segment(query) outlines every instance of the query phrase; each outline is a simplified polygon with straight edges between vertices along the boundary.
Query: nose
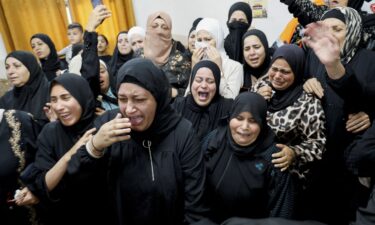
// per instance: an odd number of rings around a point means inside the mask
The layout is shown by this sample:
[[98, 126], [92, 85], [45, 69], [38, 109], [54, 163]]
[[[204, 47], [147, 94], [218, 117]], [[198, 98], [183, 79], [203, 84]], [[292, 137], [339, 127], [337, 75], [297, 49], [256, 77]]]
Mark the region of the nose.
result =
[[57, 112], [59, 112], [63, 110], [64, 108], [63, 103], [62, 105], [61, 101], [57, 100], [57, 101], [51, 104], [51, 107]]
[[133, 103], [130, 101], [128, 101], [125, 107], [125, 113], [126, 115], [130, 115], [136, 111], [136, 109], [134, 103]]
[[244, 130], [248, 128], [249, 126], [249, 125], [248, 121], [244, 120], [243, 120], [240, 127]]
[[251, 55], [254, 55], [255, 53], [255, 51], [252, 47], [249, 51], [250, 56]]

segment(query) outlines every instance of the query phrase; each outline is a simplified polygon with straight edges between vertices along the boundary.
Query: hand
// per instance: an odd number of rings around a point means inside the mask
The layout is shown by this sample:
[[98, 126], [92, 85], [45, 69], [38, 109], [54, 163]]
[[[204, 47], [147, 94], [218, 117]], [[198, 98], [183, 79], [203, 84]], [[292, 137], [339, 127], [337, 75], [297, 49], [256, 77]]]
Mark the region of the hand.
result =
[[43, 110], [46, 116], [49, 120], [51, 122], [56, 121], [58, 119], [56, 114], [52, 108], [51, 107], [51, 103], [48, 102], [43, 108]]
[[92, 144], [96, 151], [102, 151], [107, 147], [113, 144], [114, 143], [130, 139], [130, 135], [129, 134], [131, 131], [131, 124], [128, 118], [122, 118], [122, 116], [119, 112], [114, 119], [104, 124], [99, 130], [92, 138]]
[[222, 68], [222, 61], [220, 53], [215, 47], [210, 46], [209, 45], [205, 51], [206, 54], [208, 58], [209, 59], [215, 63], [216, 63], [218, 67], [219, 67], [221, 71], [223, 71]]
[[96, 107], [95, 111], [95, 115], [99, 116], [105, 113], [106, 111], [103, 109], [99, 107]]
[[192, 68], [194, 67], [196, 63], [198, 63], [202, 58], [205, 53], [205, 52], [204, 48], [198, 48], [193, 51], [192, 60]]
[[18, 196], [20, 196], [15, 199], [15, 203], [19, 206], [28, 205], [33, 205], [39, 203], [39, 199], [26, 187], [21, 190]]
[[108, 8], [104, 5], [97, 5], [91, 13], [88, 20], [86, 27], [86, 30], [89, 32], [94, 32], [95, 30], [105, 19], [110, 17], [111, 15], [111, 11], [107, 9]]
[[306, 26], [305, 35], [302, 40], [305, 44], [313, 50], [315, 54], [319, 59], [322, 64], [324, 64], [327, 71], [328, 76], [332, 79], [338, 79], [342, 77], [345, 73], [345, 69], [341, 62], [340, 52], [341, 48], [339, 41], [331, 32], [328, 27], [320, 21], [315, 23], [311, 23]]
[[171, 94], [172, 98], [175, 98], [178, 94], [178, 90], [176, 88], [172, 87], [171, 90]]
[[324, 95], [324, 89], [322, 87], [321, 83], [315, 78], [310, 78], [304, 83], [303, 88], [307, 93], [310, 93], [315, 94], [320, 100]]
[[270, 86], [266, 85], [264, 86], [263, 86], [257, 90], [257, 93], [263, 96], [267, 101], [271, 99], [272, 95], [272, 88]]
[[286, 145], [282, 144], [276, 144], [276, 148], [277, 146], [280, 150], [280, 152], [272, 154], [273, 159], [272, 162], [276, 168], [280, 168], [282, 172], [288, 169], [289, 166], [291, 165], [295, 158], [295, 153], [291, 148]]
[[346, 127], [347, 131], [353, 133], [357, 133], [365, 130], [371, 126], [371, 122], [369, 116], [364, 112], [358, 112], [360, 113], [349, 114], [348, 119], [348, 120], [346, 123]]

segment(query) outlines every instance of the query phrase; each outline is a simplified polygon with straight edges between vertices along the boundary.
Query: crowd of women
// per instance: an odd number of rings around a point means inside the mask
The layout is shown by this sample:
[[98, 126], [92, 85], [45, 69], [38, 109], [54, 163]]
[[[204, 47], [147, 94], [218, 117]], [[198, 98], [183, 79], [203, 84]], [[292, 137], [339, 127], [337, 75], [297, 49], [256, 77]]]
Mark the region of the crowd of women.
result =
[[[287, 43], [277, 48], [270, 48], [265, 34], [258, 28], [251, 28], [252, 12], [249, 4], [239, 1], [230, 7], [227, 22], [229, 34], [225, 37], [221, 24], [214, 18], [197, 18], [189, 31], [187, 48], [172, 38], [172, 19], [166, 12], [155, 12], [148, 17], [146, 28], [134, 27], [117, 35], [117, 43], [112, 56], [107, 53], [108, 39], [103, 35], [99, 35], [94, 31], [111, 13], [104, 4], [98, 6], [92, 11], [84, 30], [78, 23], [67, 28], [71, 45], [58, 53], [49, 35], [38, 33], [29, 39], [34, 53], [18, 50], [8, 54], [5, 61], [7, 77], [13, 88], [0, 98], [0, 223], [8, 225], [51, 224], [117, 224], [122, 225], [177, 224], [310, 224], [349, 225], [375, 224], [375, 188], [374, 184], [375, 146], [374, 104], [375, 94], [375, 52], [366, 48], [375, 36], [370, 35], [375, 29], [368, 24], [375, 18], [347, 6], [364, 3], [356, 0], [339, 0], [336, 5], [324, 8], [319, 18], [304, 26], [303, 47]], [[310, 18], [317, 11], [300, 11], [308, 3], [284, 1], [303, 18]], [[63, 51], [67, 60], [59, 59]]]

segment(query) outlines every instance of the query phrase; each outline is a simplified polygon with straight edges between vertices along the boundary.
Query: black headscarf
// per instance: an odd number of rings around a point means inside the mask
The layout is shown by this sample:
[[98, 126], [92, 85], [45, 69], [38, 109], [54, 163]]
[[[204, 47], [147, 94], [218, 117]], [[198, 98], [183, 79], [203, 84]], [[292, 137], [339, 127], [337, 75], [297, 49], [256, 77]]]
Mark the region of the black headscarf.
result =
[[110, 84], [112, 91], [115, 95], [117, 95], [116, 91], [116, 87], [117, 75], [118, 71], [122, 65], [131, 59], [132, 59], [133, 55], [133, 51], [131, 50], [128, 54], [124, 55], [119, 52], [118, 47], [117, 40], [118, 42], [118, 37], [122, 34], [127, 34], [127, 31], [122, 31], [117, 35], [116, 42], [116, 47], [115, 47], [113, 52], [112, 57], [108, 64], [109, 68]]
[[244, 72], [244, 83], [243, 87], [246, 88], [251, 88], [252, 84], [251, 80], [251, 76], [256, 76], [254, 77], [258, 78], [262, 76], [267, 72], [270, 65], [271, 60], [270, 51], [267, 39], [265, 34], [260, 30], [255, 29], [251, 29], [244, 34], [242, 40], [242, 46], [244, 46], [244, 42], [246, 38], [252, 35], [258, 37], [263, 46], [265, 50], [265, 57], [264, 61], [260, 67], [256, 68], [252, 68], [251, 66], [247, 64], [245, 60], [244, 61], [244, 66], [243, 64]]
[[[37, 60], [34, 55], [30, 52], [24, 51], [13, 51], [7, 55], [6, 59], [12, 57], [18, 60], [27, 68], [30, 73], [29, 79], [26, 84], [21, 87], [14, 87], [9, 97], [11, 99], [4, 99], [7, 105], [2, 107], [6, 109], [15, 109], [25, 111], [31, 113], [36, 119], [40, 120], [47, 120], [43, 108], [48, 100], [48, 82]], [[4, 96], [4, 98], [8, 98], [8, 96]]]
[[[229, 34], [228, 35], [225, 39], [224, 46], [226, 52], [230, 59], [232, 59], [241, 63], [243, 62], [243, 55], [241, 42], [243, 34], [247, 31], [251, 24], [252, 20], [252, 11], [249, 4], [244, 2], [238, 2], [234, 4], [233, 4], [230, 9], [228, 15], [227, 26], [229, 30]], [[233, 22], [229, 22], [231, 15], [238, 10], [242, 11], [246, 15], [248, 22], [248, 23], [241, 22], [237, 21]]]
[[294, 81], [292, 85], [285, 90], [277, 90], [273, 88], [275, 92], [269, 102], [268, 110], [271, 112], [275, 112], [283, 109], [291, 105], [299, 98], [303, 91], [303, 78], [305, 59], [305, 55], [302, 49], [297, 46], [298, 45], [288, 44], [289, 45], [284, 45], [277, 49], [273, 55], [271, 63], [271, 67], [275, 60], [281, 58], [285, 59], [288, 63], [291, 69], [294, 74]]
[[193, 22], [191, 29], [189, 31], [189, 35], [187, 36], [190, 36], [191, 32], [194, 32], [192, 31], [196, 30], [196, 28], [198, 24], [203, 18], [199, 17], [200, 18], [196, 18]]
[[240, 146], [236, 144], [232, 137], [229, 126], [228, 129], [227, 136], [227, 140], [229, 140], [229, 145], [236, 155], [242, 156], [246, 156], [253, 155], [257, 153], [261, 152], [270, 147], [274, 142], [274, 134], [269, 126], [268, 126], [266, 118], [267, 114], [267, 104], [264, 98], [258, 94], [253, 92], [244, 92], [237, 96], [233, 104], [230, 114], [229, 120], [237, 117], [240, 113], [245, 112], [250, 112], [253, 117], [257, 123], [260, 127], [261, 131], [256, 139], [253, 143], [248, 146]]
[[171, 96], [169, 83], [163, 71], [154, 65], [151, 60], [140, 58], [130, 60], [119, 69], [117, 79], [117, 91], [119, 88], [121, 83], [133, 83], [145, 89], [151, 93], [157, 102], [157, 106], [154, 119], [151, 125], [147, 130], [139, 132], [135, 131], [131, 131], [131, 138], [140, 144], [145, 140], [151, 141], [153, 146], [165, 138], [175, 127], [182, 118], [170, 107]]
[[45, 43], [46, 43], [50, 50], [50, 54], [45, 58], [40, 60], [42, 64], [42, 68], [47, 77], [48, 80], [50, 81], [56, 77], [56, 73], [60, 68], [60, 63], [55, 46], [53, 42], [49, 36], [45, 34], [40, 33], [36, 34], [35, 34], [31, 37], [30, 41], [30, 43], [32, 39], [37, 38], [41, 40]]
[[[208, 60], [202, 60], [195, 65], [192, 71], [191, 78], [191, 84], [196, 76], [197, 71], [201, 68], [207, 68], [211, 70], [215, 79], [216, 91], [215, 95], [207, 106], [203, 107], [198, 105], [191, 94], [184, 98], [178, 99], [174, 102], [174, 106], [177, 111], [181, 113], [183, 117], [189, 120], [192, 124], [197, 133], [198, 137], [200, 140], [206, 136], [209, 132], [217, 128], [219, 122], [222, 117], [227, 116], [233, 101], [232, 99], [226, 99], [222, 97], [219, 93], [221, 74], [219, 67], [213, 62]], [[190, 94], [192, 92], [190, 86]]]
[[365, 0], [348, 0], [348, 4], [347, 6], [354, 9], [358, 11], [360, 11], [363, 5], [364, 1]]
[[64, 73], [54, 79], [51, 83], [50, 88], [50, 92], [54, 85], [59, 84], [63, 86], [79, 103], [82, 109], [82, 113], [80, 118], [78, 122], [73, 125], [68, 127], [61, 124], [64, 130], [75, 138], [82, 136], [85, 132], [93, 126], [93, 121], [95, 118], [95, 100], [93, 94], [87, 81], [82, 77], [75, 74], [69, 73]]

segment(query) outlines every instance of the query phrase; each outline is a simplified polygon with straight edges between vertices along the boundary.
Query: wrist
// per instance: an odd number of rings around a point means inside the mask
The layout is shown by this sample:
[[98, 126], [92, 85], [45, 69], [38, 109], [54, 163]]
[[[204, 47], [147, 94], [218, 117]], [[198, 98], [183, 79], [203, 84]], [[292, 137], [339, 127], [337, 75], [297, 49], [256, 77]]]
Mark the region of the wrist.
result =
[[99, 149], [96, 145], [95, 147], [94, 141], [94, 137], [96, 136], [93, 136], [87, 144], [86, 146], [89, 153], [91, 155], [96, 158], [99, 158], [103, 156], [104, 155], [104, 151], [101, 149]]

